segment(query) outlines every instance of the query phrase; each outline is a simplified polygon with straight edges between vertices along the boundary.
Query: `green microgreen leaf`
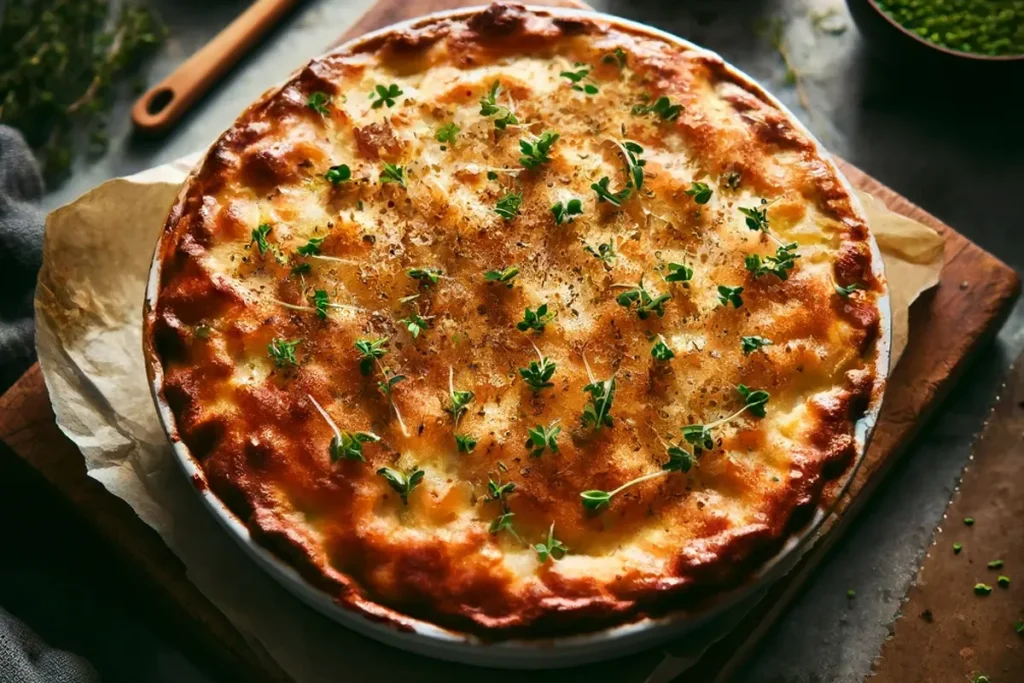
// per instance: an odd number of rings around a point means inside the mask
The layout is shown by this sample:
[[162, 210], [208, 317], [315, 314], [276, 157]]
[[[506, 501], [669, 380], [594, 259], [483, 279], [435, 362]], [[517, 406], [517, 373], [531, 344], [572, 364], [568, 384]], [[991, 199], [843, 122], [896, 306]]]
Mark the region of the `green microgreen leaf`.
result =
[[730, 287], [723, 285], [719, 285], [717, 289], [719, 296], [719, 301], [721, 305], [727, 307], [730, 303], [737, 309], [743, 305], [743, 301], [741, 295], [744, 289], [742, 286], [736, 287]]
[[557, 367], [556, 363], [546, 357], [542, 357], [539, 361], [531, 361], [528, 367], [523, 368], [519, 368], [520, 375], [524, 381], [534, 392], [538, 392], [545, 388], [549, 388], [555, 385], [549, 381], [553, 375]]
[[421, 482], [425, 475], [424, 471], [415, 466], [410, 470], [405, 471], [386, 467], [378, 469], [377, 474], [383, 477], [391, 487], [400, 495], [403, 505], [407, 505], [409, 496], [412, 492]]
[[668, 461], [662, 465], [662, 470], [670, 472], [677, 471], [683, 473], [689, 472], [693, 465], [694, 460], [693, 456], [687, 451], [679, 446], [672, 445], [667, 448]]
[[496, 129], [503, 130], [510, 125], [517, 125], [519, 121], [509, 108], [497, 104], [497, 100], [502, 91], [502, 87], [499, 81], [495, 81], [492, 85], [490, 91], [480, 99], [481, 108], [479, 113], [484, 116], [495, 116], [494, 124]]
[[360, 371], [363, 376], [368, 376], [372, 373], [375, 362], [385, 356], [388, 352], [387, 345], [389, 340], [385, 337], [376, 339], [366, 338], [357, 339], [355, 343], [355, 347], [359, 353], [360, 363]]
[[697, 453], [703, 450], [712, 450], [714, 447], [714, 441], [711, 429], [702, 424], [691, 424], [681, 428], [682, 435], [685, 441], [694, 446]]
[[766, 409], [765, 407], [769, 400], [770, 396], [768, 392], [763, 390], [753, 390], [742, 384], [738, 384], [737, 390], [744, 400], [744, 408], [753, 415], [763, 418], [766, 414]]
[[623, 142], [617, 143], [623, 153], [626, 167], [626, 172], [629, 179], [627, 186], [639, 191], [643, 185], [643, 168], [647, 162], [638, 155], [644, 154], [644, 149], [639, 144], [625, 139]]
[[602, 262], [609, 269], [614, 265], [617, 255], [612, 241], [599, 244], [597, 250], [588, 245], [584, 245], [583, 249], [590, 254]]
[[545, 450], [550, 450], [553, 454], [559, 452], [556, 440], [558, 435], [561, 431], [561, 427], [553, 422], [546, 427], [538, 425], [531, 429], [528, 429], [528, 438], [526, 442], [526, 448], [529, 450], [532, 457], [540, 457]]
[[395, 321], [398, 323], [404, 325], [409, 333], [416, 339], [422, 331], [429, 328], [429, 321], [416, 312], [412, 312], [405, 318]]
[[684, 192], [685, 194], [692, 197], [697, 204], [704, 205], [708, 203], [712, 196], [713, 192], [707, 184], [701, 182], [693, 181], [690, 188]]
[[834, 289], [838, 295], [844, 298], [848, 298], [856, 291], [865, 289], [863, 285], [859, 283], [853, 283], [847, 286], [841, 286], [837, 283], [833, 283]]
[[325, 174], [325, 179], [335, 185], [342, 183], [351, 179], [351, 170], [348, 165], [342, 163], [341, 165], [331, 166]]
[[739, 207], [739, 211], [745, 216], [745, 222], [748, 229], [767, 233], [769, 229], [769, 221], [767, 213], [767, 207], [768, 203], [766, 199], [762, 198], [759, 206], [747, 208], [743, 207]]
[[646, 289], [641, 278], [640, 282], [636, 286], [621, 293], [616, 298], [616, 302], [627, 309], [632, 308], [636, 313], [639, 319], [645, 320], [653, 313], [662, 318], [665, 314], [664, 305], [672, 298], [670, 294], [659, 294], [655, 291], [653, 294]]
[[380, 177], [380, 183], [396, 183], [406, 188], [406, 180], [404, 168], [390, 163], [384, 162]]
[[403, 92], [397, 84], [391, 84], [386, 87], [382, 85], [378, 84], [370, 95], [371, 105], [374, 109], [380, 108], [385, 105], [389, 108], [394, 106], [396, 98], [401, 96]]
[[608, 64], [614, 64], [620, 68], [625, 68], [627, 65], [627, 53], [621, 48], [617, 47], [613, 52], [603, 56], [602, 62]]
[[439, 279], [443, 274], [442, 270], [436, 268], [426, 267], [409, 268], [406, 272], [409, 277], [423, 284], [430, 285], [438, 284]]
[[489, 502], [499, 502], [504, 506], [507, 502], [507, 497], [517, 490], [514, 482], [501, 483], [500, 476], [497, 482], [492, 479], [488, 479], [488, 493], [485, 499]]
[[518, 538], [513, 526], [514, 513], [510, 512], [505, 512], [500, 515], [491, 521], [489, 528], [489, 534], [496, 535], [502, 531], [507, 531], [514, 536]]
[[555, 318], [556, 312], [548, 310], [548, 306], [546, 303], [540, 305], [535, 312], [529, 306], [525, 309], [523, 318], [516, 326], [518, 330], [525, 332], [530, 330], [534, 330], [538, 332], [543, 332], [545, 326]]
[[509, 191], [499, 198], [496, 205], [495, 212], [505, 220], [509, 221], [515, 218], [519, 213], [522, 203], [523, 197], [522, 192], [517, 193]]
[[554, 523], [552, 523], [549, 529], [549, 533], [545, 542], [535, 544], [534, 548], [537, 553], [539, 563], [544, 564], [550, 558], [556, 561], [561, 560], [569, 552], [569, 548], [554, 536]]
[[268, 237], [272, 229], [269, 224], [263, 223], [251, 232], [251, 238], [250, 245], [255, 243], [261, 256], [267, 252], [273, 250], [273, 246], [268, 242]]
[[449, 404], [444, 408], [446, 412], [450, 413], [457, 424], [461, 415], [468, 410], [468, 406], [474, 399], [474, 392], [470, 391], [455, 390], [453, 382], [453, 371], [450, 369], [449, 396]]
[[298, 275], [300, 276], [311, 273], [312, 268], [311, 264], [307, 262], [304, 262], [293, 265], [291, 269], [291, 275]]
[[610, 412], [614, 399], [616, 388], [614, 376], [603, 382], [594, 381], [584, 386], [583, 391], [589, 394], [589, 403], [585, 406], [582, 417], [584, 427], [592, 428], [596, 432], [603, 426], [612, 427], [613, 421]]
[[770, 274], [777, 276], [780, 280], [787, 281], [789, 272], [795, 265], [795, 260], [801, 256], [794, 250], [798, 247], [796, 242], [785, 245], [778, 246], [774, 256], [767, 256], [763, 258], [755, 254], [750, 254], [745, 257], [745, 267], [757, 278]]
[[511, 265], [499, 270], [489, 270], [484, 273], [484, 277], [485, 281], [492, 282], [504, 283], [507, 287], [511, 288], [513, 279], [520, 273], [518, 266]]
[[596, 194], [599, 202], [608, 202], [615, 206], [621, 206], [629, 197], [632, 191], [629, 186], [617, 192], [612, 192], [609, 188], [610, 179], [606, 176], [601, 178], [598, 183], [594, 183], [590, 186]]
[[663, 336], [659, 335], [651, 350], [651, 356], [659, 361], [665, 362], [670, 360], [675, 357], [675, 355], [671, 348], [668, 346]]
[[524, 139], [520, 139], [519, 143], [520, 149], [523, 155], [519, 161], [526, 169], [534, 169], [543, 164], [551, 161], [549, 154], [551, 148], [559, 138], [559, 134], [548, 131], [544, 133], [535, 141], [531, 141]]
[[573, 223], [576, 216], [583, 215], [582, 204], [581, 199], [573, 198], [564, 204], [560, 201], [553, 205], [551, 209], [556, 225], [561, 225], [564, 223]]
[[330, 304], [326, 290], [319, 289], [314, 291], [314, 293], [311, 299], [317, 314], [321, 319], [327, 319], [327, 310]]
[[475, 448], [478, 442], [476, 438], [468, 434], [456, 434], [455, 437], [458, 452], [471, 453]]
[[273, 361], [276, 367], [281, 368], [288, 366], [297, 366], [298, 362], [295, 356], [295, 351], [297, 346], [302, 343], [302, 339], [287, 340], [280, 338], [276, 338], [268, 344], [268, 354]]
[[331, 441], [329, 449], [332, 463], [342, 459], [366, 462], [363, 453], [363, 443], [380, 441], [380, 437], [370, 432], [354, 432], [340, 431], [340, 438], [336, 436]]
[[309, 238], [306, 245], [297, 248], [296, 251], [299, 255], [308, 256], [316, 255], [320, 254], [320, 246], [326, 238]]
[[599, 90], [597, 85], [593, 83], [589, 77], [591, 70], [590, 66], [580, 63], [576, 64], [577, 69], [572, 71], [562, 71], [559, 76], [565, 78], [570, 82], [572, 90], [585, 93], [591, 95], [596, 94]]
[[315, 91], [308, 96], [307, 101], [307, 106], [314, 111], [323, 116], [329, 115], [330, 99], [329, 95], [320, 91]]
[[756, 336], [745, 336], [741, 338], [741, 348], [745, 356], [753, 352], [766, 346], [773, 344], [773, 341], [764, 337]]
[[609, 505], [613, 495], [609, 492], [600, 490], [585, 490], [580, 495], [584, 508], [589, 512], [596, 513]]
[[656, 99], [654, 103], [648, 105], [641, 103], [634, 105], [631, 111], [633, 115], [641, 116], [652, 113], [655, 114], [665, 121], [672, 121], [677, 119], [683, 110], [683, 106], [679, 104], [672, 104], [668, 97], [661, 96]]
[[378, 382], [378, 388], [381, 392], [383, 394], [389, 397], [391, 396], [394, 386], [407, 379], [405, 375], [397, 375], [389, 368], [383, 368], [382, 373], [385, 379]]
[[669, 272], [664, 279], [668, 282], [688, 282], [692, 280], [694, 272], [692, 268], [684, 264], [674, 263], [668, 263], [667, 267]]
[[442, 144], [442, 150], [445, 150], [445, 144], [453, 146], [455, 145], [457, 135], [461, 129], [453, 122], [449, 122], [437, 130], [435, 134], [435, 139]]

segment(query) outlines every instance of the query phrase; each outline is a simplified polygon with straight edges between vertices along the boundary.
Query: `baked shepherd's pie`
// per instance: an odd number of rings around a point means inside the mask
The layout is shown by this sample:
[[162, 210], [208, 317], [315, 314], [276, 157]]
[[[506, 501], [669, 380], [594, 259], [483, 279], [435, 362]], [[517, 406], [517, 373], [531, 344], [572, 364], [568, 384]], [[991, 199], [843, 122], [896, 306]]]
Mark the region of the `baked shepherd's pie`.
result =
[[145, 316], [153, 379], [175, 418], [173, 431], [200, 465], [207, 485], [249, 527], [252, 536], [344, 606], [398, 624], [411, 617], [492, 638], [583, 632], [678, 608], [741, 583], [837, 493], [861, 451], [854, 425], [880, 399], [884, 285], [861, 208], [836, 169], [806, 132], [765, 93], [711, 54], [599, 18], [567, 18], [513, 6], [496, 6], [399, 29], [316, 60], [247, 110], [215, 144], [184, 185], [158, 247], [158, 297]]

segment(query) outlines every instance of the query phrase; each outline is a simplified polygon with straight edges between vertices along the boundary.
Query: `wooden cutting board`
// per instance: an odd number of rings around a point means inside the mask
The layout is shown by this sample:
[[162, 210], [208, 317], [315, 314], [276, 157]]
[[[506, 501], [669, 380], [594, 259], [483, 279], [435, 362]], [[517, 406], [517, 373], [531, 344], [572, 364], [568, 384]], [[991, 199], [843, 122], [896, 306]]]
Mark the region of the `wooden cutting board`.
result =
[[[853, 185], [883, 200], [890, 209], [934, 228], [945, 237], [945, 265], [939, 286], [916, 303], [910, 315], [911, 334], [908, 348], [890, 380], [880, 419], [863, 465], [826, 526], [824, 537], [791, 574], [779, 581], [753, 613], [700, 660], [691, 680], [707, 682], [728, 680], [796, 596], [805, 582], [867, 501], [936, 404], [946, 395], [976, 352], [993, 337], [1019, 291], [1019, 278], [1012, 269], [909, 201], [851, 165], [840, 161], [840, 166]], [[159, 605], [167, 622], [177, 625], [182, 647], [234, 673], [233, 678], [251, 681], [286, 680], [284, 673], [257, 657], [232, 625], [187, 579], [182, 565], [155, 532], [138, 519], [129, 507], [85, 475], [84, 463], [75, 446], [57, 429], [38, 365], [31, 368], [0, 400], [0, 438], [26, 463], [36, 470], [103, 540], [116, 547], [130, 568], [146, 579], [153, 603]], [[339, 39], [346, 40], [382, 26], [428, 12], [461, 6], [460, 0], [380, 0]], [[626, 665], [651, 667], [659, 658], [649, 653], [626, 659]], [[535, 3], [580, 6], [566, 0]], [[619, 664], [609, 664], [606, 670], [623, 670]]]

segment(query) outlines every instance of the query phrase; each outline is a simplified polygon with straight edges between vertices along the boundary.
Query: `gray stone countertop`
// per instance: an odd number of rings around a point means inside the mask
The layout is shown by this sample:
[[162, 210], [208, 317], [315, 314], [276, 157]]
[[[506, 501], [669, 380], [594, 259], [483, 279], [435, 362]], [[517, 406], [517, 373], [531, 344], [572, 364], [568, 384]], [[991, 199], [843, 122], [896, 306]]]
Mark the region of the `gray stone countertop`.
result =
[[[841, 0], [655, 2], [651, 0], [594, 0], [598, 9], [651, 24], [714, 50], [764, 84], [796, 113], [827, 147], [916, 202], [1018, 270], [1024, 265], [1023, 212], [1017, 205], [1024, 194], [1024, 126], [1007, 90], [988, 89], [978, 92], [954, 78], [926, 86], [909, 65], [875, 63]], [[1018, 305], [992, 349], [975, 362], [950, 398], [937, 411], [868, 508], [747, 667], [744, 682], [862, 682], [898, 614], [901, 601], [944, 510], [1007, 366], [1024, 346], [1021, 324], [1023, 307]], [[46, 196], [48, 209], [63, 204], [110, 177], [132, 173], [203, 148], [259, 94], [327, 46], [369, 6], [370, 0], [311, 0], [303, 4], [168, 136], [155, 141], [132, 136], [127, 118], [132, 96], [122, 98], [111, 119], [111, 147], [103, 158], [78, 164], [71, 178]], [[153, 82], [195, 51], [247, 5], [239, 0], [151, 0], [170, 26], [171, 40], [149, 70]], [[136, 649], [135, 669], [151, 680], [208, 680], [160, 641]], [[799, 86], [794, 85], [771, 34], [777, 27]], [[828, 13], [827, 30], [815, 25], [814, 13]], [[858, 597], [847, 601], [846, 592], [852, 588]]]

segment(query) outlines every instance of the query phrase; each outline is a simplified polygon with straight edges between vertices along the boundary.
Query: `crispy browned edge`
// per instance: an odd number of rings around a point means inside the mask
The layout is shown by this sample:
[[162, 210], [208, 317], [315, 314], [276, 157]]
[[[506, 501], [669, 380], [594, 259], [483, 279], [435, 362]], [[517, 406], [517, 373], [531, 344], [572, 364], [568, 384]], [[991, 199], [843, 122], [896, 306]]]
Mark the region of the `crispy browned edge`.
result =
[[[702, 555], [715, 557], [714, 561], [692, 563], [685, 568], [677, 561], [676, 575], [650, 587], [646, 594], [627, 601], [549, 599], [545, 607], [496, 623], [469, 613], [458, 617], [434, 614], [428, 609], [405, 615], [368, 599], [352, 579], [319, 564], [313, 553], [279, 518], [253, 511], [241, 491], [208, 491], [205, 478], [194, 474], [191, 481], [199, 493], [215, 495], [214, 505], [220, 504], [249, 529], [252, 540], [298, 571], [302, 578], [342, 608], [399, 631], [414, 631], [424, 621], [461, 634], [470, 634], [485, 640], [525, 639], [536, 640], [589, 632], [671, 614], [682, 617], [704, 616], [755, 582], [757, 573], [799, 531], [809, 536], [809, 523], [817, 511], [826, 511], [834, 504], [863, 454], [850, 436], [851, 425], [880, 404], [885, 382], [875, 371], [848, 376], [848, 388], [839, 398], [819, 407], [820, 428], [814, 439], [820, 443], [834, 443], [823, 464], [803, 478], [801, 488], [791, 488], [789, 498], [796, 501], [790, 518], [732, 533]], [[446, 37], [454, 24], [465, 24], [481, 37], [529, 37], [528, 22], [531, 16], [551, 17], [550, 12], [497, 2], [488, 7], [438, 19], [426, 19], [357, 43], [347, 51], [354, 53], [388, 50], [412, 53]], [[311, 67], [315, 59], [281, 85], [267, 91], [241, 114], [235, 125], [219, 137], [185, 181], [170, 211], [155, 252], [153, 267], [161, 270], [173, 260], [177, 245], [172, 236], [198, 186], [208, 192], [216, 182], [219, 152], [243, 143], [238, 124], [253, 113], [271, 105], [280, 92], [290, 84], [320, 80]], [[144, 314], [143, 350], [155, 400], [165, 408], [163, 361], [158, 350], [156, 312], [147, 298]], [[860, 250], [843, 250], [836, 263], [837, 273], [846, 281], [864, 281], [872, 291], [884, 293], [885, 283], [874, 276], [870, 255]], [[720, 79], [731, 81], [773, 108], [777, 106], [761, 88], [732, 70], [720, 58], [709, 54], [705, 62]], [[583, 14], [569, 18], [556, 16], [551, 21], [565, 35], [575, 35], [608, 26], [608, 20]], [[877, 359], [881, 331], [877, 308], [858, 312], [875, 320], [866, 343], [874, 345]], [[865, 222], [855, 209], [850, 217], [855, 226], [851, 236], [856, 241], [870, 241]], [[850, 207], [847, 185], [833, 182], [831, 198]], [[175, 423], [165, 424], [170, 440], [187, 453]], [[642, 37], [642, 31], [612, 22], [614, 29]], [[837, 167], [829, 161], [829, 168], [841, 179]], [[203, 471], [193, 454], [187, 456]]]

